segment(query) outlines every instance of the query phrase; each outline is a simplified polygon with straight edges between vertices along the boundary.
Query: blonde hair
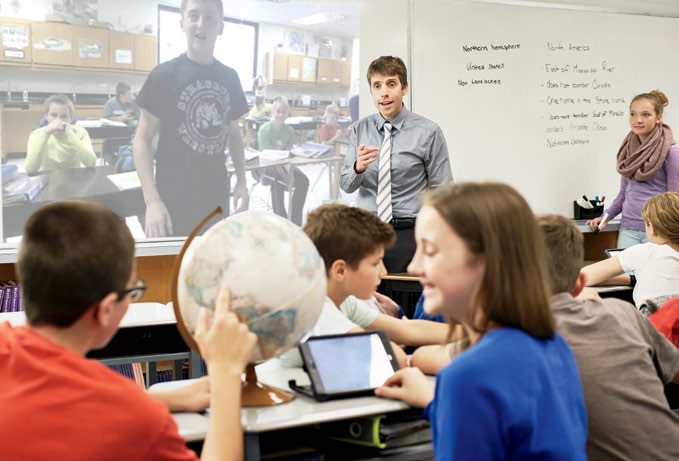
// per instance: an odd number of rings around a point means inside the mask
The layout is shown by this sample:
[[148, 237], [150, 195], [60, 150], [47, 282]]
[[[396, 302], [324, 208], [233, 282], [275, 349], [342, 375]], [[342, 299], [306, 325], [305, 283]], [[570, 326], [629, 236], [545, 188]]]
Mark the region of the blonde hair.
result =
[[70, 119], [73, 120], [75, 116], [75, 108], [73, 103], [68, 97], [63, 94], [55, 94], [50, 96], [45, 100], [44, 105], [44, 114], [47, 115], [50, 109], [50, 106], [53, 104], [63, 105], [67, 107], [69, 111]]
[[654, 107], [654, 109], [657, 115], [662, 115], [664, 107], [666, 107], [669, 103], [668, 99], [664, 93], [657, 89], [649, 92], [640, 94], [634, 97], [631, 102], [630, 105], [636, 101], [642, 99], [647, 99], [651, 101]]
[[644, 206], [642, 210], [642, 217], [646, 223], [650, 224], [658, 235], [674, 244], [679, 244], [679, 193], [675, 192], [666, 192], [652, 197]]
[[545, 251], [535, 218], [525, 199], [514, 189], [507, 185], [499, 183], [459, 183], [442, 186], [424, 195], [424, 205], [434, 208], [465, 243], [469, 251], [483, 262], [485, 267], [481, 282], [468, 307], [466, 314], [466, 325], [483, 335], [495, 324], [520, 329], [537, 338], [552, 338], [555, 333], [555, 324], [549, 305]]
[[336, 104], [332, 103], [327, 106], [326, 107], [324, 115], [324, 119], [325, 118], [329, 117], [327, 116], [333, 114], [331, 115], [339, 116], [339, 108]]

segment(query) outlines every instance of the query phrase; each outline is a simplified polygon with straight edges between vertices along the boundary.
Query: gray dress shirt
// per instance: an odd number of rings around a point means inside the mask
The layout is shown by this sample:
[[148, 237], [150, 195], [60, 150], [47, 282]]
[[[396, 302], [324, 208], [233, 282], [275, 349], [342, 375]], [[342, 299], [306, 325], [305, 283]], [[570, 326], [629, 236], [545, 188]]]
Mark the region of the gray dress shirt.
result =
[[[393, 218], [415, 218], [420, 208], [422, 192], [453, 181], [451, 165], [447, 147], [443, 133], [439, 126], [431, 121], [404, 108], [390, 121], [392, 125], [391, 184]], [[357, 148], [360, 144], [381, 146], [384, 135], [383, 125], [386, 121], [378, 112], [360, 120], [352, 126], [349, 149], [340, 172], [340, 186], [343, 191], [350, 193], [359, 190], [357, 202], [358, 206], [374, 213], [377, 211], [376, 200], [378, 176], [378, 161], [374, 161], [362, 174], [356, 173], [354, 166], [357, 156]]]

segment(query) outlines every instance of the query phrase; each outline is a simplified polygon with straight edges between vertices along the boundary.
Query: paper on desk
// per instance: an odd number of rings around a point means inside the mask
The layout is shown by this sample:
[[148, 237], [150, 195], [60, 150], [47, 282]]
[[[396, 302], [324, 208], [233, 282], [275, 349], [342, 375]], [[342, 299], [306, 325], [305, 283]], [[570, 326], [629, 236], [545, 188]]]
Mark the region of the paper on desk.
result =
[[89, 119], [76, 120], [75, 125], [85, 128], [95, 128], [105, 126], [118, 126], [123, 127], [127, 126], [125, 123], [117, 121], [102, 118], [97, 120]]
[[138, 175], [136, 171], [132, 171], [130, 172], [108, 175], [108, 179], [120, 190], [127, 190], [141, 187]]
[[260, 161], [264, 160], [265, 161], [277, 161], [286, 159], [289, 157], [290, 151], [284, 150], [276, 150], [264, 149], [259, 153]]
[[295, 116], [293, 117], [289, 117], [285, 120], [285, 124], [293, 124], [291, 125], [297, 124], [311, 122], [313, 121], [313, 117], [307, 116]]

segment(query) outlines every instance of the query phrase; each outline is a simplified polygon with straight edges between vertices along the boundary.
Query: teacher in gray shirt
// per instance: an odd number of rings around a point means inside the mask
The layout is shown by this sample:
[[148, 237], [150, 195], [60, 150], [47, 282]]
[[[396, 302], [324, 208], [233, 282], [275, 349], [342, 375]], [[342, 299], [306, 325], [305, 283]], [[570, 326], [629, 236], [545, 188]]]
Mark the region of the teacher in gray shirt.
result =
[[[414, 233], [415, 218], [421, 206], [420, 197], [422, 192], [453, 181], [449, 155], [443, 132], [437, 124], [406, 109], [403, 104], [403, 98], [408, 92], [407, 69], [399, 57], [383, 56], [370, 63], [367, 74], [371, 95], [378, 112], [356, 122], [351, 129], [349, 149], [340, 173], [340, 188], [348, 193], [358, 190], [357, 206], [377, 214], [391, 224], [397, 235], [396, 245], [385, 252], [384, 263], [388, 273], [406, 272], [416, 248]], [[383, 159], [379, 160], [381, 150]]]

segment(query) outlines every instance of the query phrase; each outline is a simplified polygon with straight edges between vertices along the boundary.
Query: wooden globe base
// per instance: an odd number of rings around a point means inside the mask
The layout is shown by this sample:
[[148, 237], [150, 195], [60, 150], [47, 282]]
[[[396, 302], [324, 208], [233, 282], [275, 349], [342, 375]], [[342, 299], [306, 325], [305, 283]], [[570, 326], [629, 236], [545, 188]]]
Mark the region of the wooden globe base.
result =
[[242, 385], [241, 403], [242, 407], [271, 406], [289, 402], [294, 398], [294, 394], [284, 390], [258, 382], [254, 364], [248, 364], [246, 370], [246, 378]]

